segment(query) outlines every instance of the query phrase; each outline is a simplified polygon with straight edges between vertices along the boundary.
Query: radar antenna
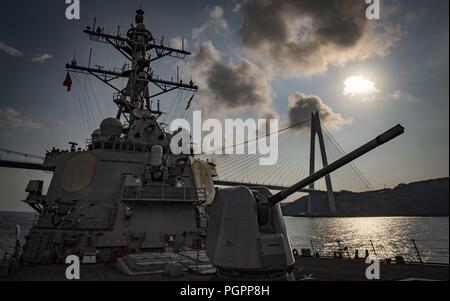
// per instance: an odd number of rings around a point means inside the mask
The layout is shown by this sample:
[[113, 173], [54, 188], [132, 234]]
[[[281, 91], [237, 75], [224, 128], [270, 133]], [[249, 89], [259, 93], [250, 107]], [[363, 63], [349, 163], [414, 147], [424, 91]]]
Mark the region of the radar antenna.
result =
[[[182, 49], [176, 49], [164, 45], [164, 38], [158, 40], [154, 38], [152, 34], [146, 27], [144, 23], [144, 12], [141, 8], [136, 11], [135, 23], [124, 36], [120, 34], [120, 30], [117, 31], [117, 35], [112, 35], [104, 32], [104, 28], [96, 27], [96, 21], [94, 20], [93, 27], [88, 26], [83, 32], [89, 35], [90, 40], [111, 45], [126, 58], [129, 62], [121, 68], [115, 68], [111, 70], [107, 70], [100, 66], [90, 67], [91, 54], [88, 66], [82, 66], [78, 65], [75, 59], [70, 63], [65, 65], [68, 71], [84, 74], [93, 75], [116, 91], [113, 99], [118, 107], [117, 119], [120, 119], [122, 115], [130, 124], [134, 119], [133, 112], [136, 109], [144, 109], [159, 117], [163, 113], [159, 110], [153, 111], [151, 107], [152, 99], [159, 96], [178, 89], [193, 92], [197, 92], [198, 88], [192, 81], [185, 83], [177, 78], [177, 81], [160, 79], [151, 67], [151, 63], [165, 57], [171, 57], [179, 59], [183, 59], [192, 53], [184, 50], [184, 40]], [[128, 80], [126, 87], [122, 89], [113, 84], [113, 81], [120, 78], [127, 78]], [[150, 82], [156, 88], [152, 95], [149, 87]]]

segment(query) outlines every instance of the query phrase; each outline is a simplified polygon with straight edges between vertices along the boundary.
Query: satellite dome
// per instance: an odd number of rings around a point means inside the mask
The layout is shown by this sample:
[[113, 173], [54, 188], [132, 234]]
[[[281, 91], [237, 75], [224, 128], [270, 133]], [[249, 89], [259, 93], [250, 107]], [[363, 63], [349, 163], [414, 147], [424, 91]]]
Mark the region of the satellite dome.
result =
[[100, 129], [97, 129], [93, 131], [91, 135], [92, 139], [93, 140], [97, 140], [99, 137], [100, 139], [101, 133]]
[[109, 136], [120, 137], [122, 133], [123, 126], [121, 122], [118, 119], [114, 118], [107, 118], [102, 121], [100, 125], [100, 129], [102, 137], [103, 136]]

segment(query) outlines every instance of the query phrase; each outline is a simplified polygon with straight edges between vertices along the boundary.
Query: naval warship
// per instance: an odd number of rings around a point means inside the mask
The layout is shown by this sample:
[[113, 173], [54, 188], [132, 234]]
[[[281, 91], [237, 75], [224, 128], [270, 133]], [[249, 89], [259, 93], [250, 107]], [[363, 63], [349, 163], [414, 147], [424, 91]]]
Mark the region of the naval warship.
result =
[[[158, 59], [170, 57], [182, 59], [191, 54], [183, 48], [177, 49], [165, 46], [163, 40], [156, 39], [144, 24], [144, 10], [138, 9], [134, 23], [125, 35], [111, 35], [95, 25], [87, 27], [84, 31], [92, 41], [110, 45], [130, 61], [121, 69], [108, 70], [99, 67], [80, 66], [75, 59], [66, 66], [68, 72], [64, 85], [70, 90], [72, 83], [70, 71], [95, 77], [114, 89], [113, 101], [118, 107], [117, 116], [103, 120], [88, 141], [85, 149], [78, 148], [74, 142], [67, 151], [54, 149], [46, 154], [43, 164], [37, 168], [54, 173], [47, 194], [43, 194], [43, 182], [31, 180], [26, 188], [28, 195], [25, 202], [39, 214], [27, 236], [23, 248], [18, 241], [15, 253], [6, 265], [10, 280], [65, 280], [66, 259], [74, 255], [81, 260], [82, 268], [82, 280], [122, 280], [132, 276], [139, 280], [160, 280], [171, 278], [187, 280], [238, 279], [278, 280], [299, 278], [298, 255], [291, 249], [279, 203], [289, 196], [379, 146], [402, 134], [404, 129], [399, 125], [298, 183], [273, 195], [268, 188], [239, 186], [226, 188], [216, 187], [217, 170], [215, 165], [190, 154], [173, 154], [170, 145], [175, 133], [166, 132], [159, 120], [162, 115], [159, 104], [153, 109], [154, 100], [161, 95], [179, 89], [195, 93], [199, 88], [192, 82], [159, 79], [151, 65]], [[119, 77], [128, 81], [124, 88], [115, 87], [111, 82]], [[323, 267], [323, 263], [313, 262], [310, 267]], [[333, 269], [333, 264], [326, 262], [326, 270]]]
[[[28, 264], [53, 264], [61, 262], [69, 255], [76, 255], [81, 258], [91, 256], [95, 262], [114, 262], [117, 258], [146, 251], [176, 250], [201, 246], [206, 233], [206, 217], [205, 206], [213, 200], [215, 191], [213, 180], [216, 174], [214, 165], [187, 155], [173, 155], [170, 149], [172, 134], [165, 132], [158, 119], [163, 114], [158, 103], [157, 111], [152, 108], [153, 99], [163, 94], [179, 89], [195, 92], [199, 88], [192, 82], [160, 80], [151, 67], [151, 63], [166, 56], [184, 58], [189, 52], [164, 46], [164, 41], [155, 39], [144, 23], [144, 10], [137, 10], [134, 23], [125, 36], [107, 34], [99, 26], [87, 27], [84, 31], [94, 41], [111, 45], [128, 59], [129, 63], [120, 70], [105, 70], [99, 67], [81, 66], [74, 60], [66, 66], [68, 72], [64, 85], [70, 89], [72, 83], [69, 71], [95, 76], [116, 90], [113, 99], [118, 108], [117, 117], [104, 119], [93, 133], [85, 150], [77, 149], [74, 143], [69, 151], [55, 150], [46, 154], [42, 169], [53, 171], [53, 177], [46, 196], [42, 195], [43, 181], [30, 181], [26, 190], [29, 194], [25, 202], [40, 214], [28, 236], [22, 252], [21, 261]], [[121, 89], [111, 85], [111, 79], [127, 78], [126, 88]], [[158, 87], [158, 91], [149, 91], [150, 82]]]

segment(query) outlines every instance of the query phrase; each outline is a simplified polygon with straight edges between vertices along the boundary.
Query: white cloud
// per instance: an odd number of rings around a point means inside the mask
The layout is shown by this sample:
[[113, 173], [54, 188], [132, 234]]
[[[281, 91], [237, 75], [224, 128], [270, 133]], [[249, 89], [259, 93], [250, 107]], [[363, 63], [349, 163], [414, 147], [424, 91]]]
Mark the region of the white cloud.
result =
[[398, 101], [415, 102], [416, 100], [416, 98], [410, 94], [406, 92], [400, 91], [393, 91], [390, 96], [392, 100]]
[[4, 43], [0, 41], [0, 50], [8, 55], [16, 58], [21, 57], [23, 56], [23, 52], [15, 48]]
[[35, 121], [31, 118], [24, 116], [18, 111], [12, 108], [6, 109], [0, 109], [0, 128], [9, 129], [18, 129], [35, 130], [42, 129], [44, 125], [40, 123]]
[[201, 26], [193, 29], [193, 40], [197, 40], [203, 35], [209, 31], [214, 30], [217, 32], [223, 31], [227, 32], [229, 28], [228, 23], [224, 16], [224, 12], [223, 8], [219, 6], [215, 6], [212, 10], [207, 9], [208, 15], [209, 13], [208, 20]]
[[33, 62], [37, 62], [44, 63], [45, 61], [53, 58], [53, 56], [47, 53], [43, 53], [45, 54], [39, 54], [32, 57], [31, 60]]
[[[325, 104], [319, 96], [306, 95], [300, 92], [296, 91], [289, 98], [288, 117], [290, 126], [297, 125], [309, 120], [312, 112], [318, 112], [322, 123], [332, 130], [336, 130], [344, 126], [352, 123], [353, 119], [342, 116], [342, 114], [334, 112], [332, 108]], [[310, 124], [306, 123], [298, 129], [309, 128]]]
[[[23, 58], [25, 55], [22, 51], [6, 44], [0, 41], [0, 52], [3, 52], [8, 55], [14, 58]], [[38, 62], [43, 63], [47, 60], [51, 59], [53, 55], [46, 53], [42, 53], [44, 54], [36, 54], [29, 59], [33, 62]]]

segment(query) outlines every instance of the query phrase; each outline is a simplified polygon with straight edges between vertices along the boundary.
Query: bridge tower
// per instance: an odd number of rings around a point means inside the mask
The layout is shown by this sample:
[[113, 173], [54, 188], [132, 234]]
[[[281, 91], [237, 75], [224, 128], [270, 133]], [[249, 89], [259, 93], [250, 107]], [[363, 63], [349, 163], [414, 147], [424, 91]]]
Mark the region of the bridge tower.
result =
[[[323, 167], [327, 167], [328, 163], [321, 125], [320, 117], [318, 111], [311, 113], [311, 131], [310, 154], [310, 175], [315, 174], [315, 154], [316, 136], [317, 134], [322, 159], [322, 163]], [[331, 176], [329, 174], [325, 178], [329, 208], [330, 213], [336, 213], [337, 211], [336, 204], [332, 187]], [[312, 196], [313, 192], [310, 192], [308, 200], [308, 214], [313, 213], [314, 208], [312, 200]], [[313, 191], [315, 189], [315, 185], [313, 182], [308, 188]]]

